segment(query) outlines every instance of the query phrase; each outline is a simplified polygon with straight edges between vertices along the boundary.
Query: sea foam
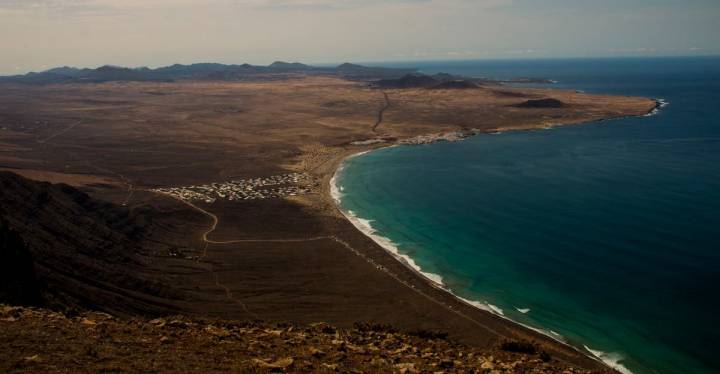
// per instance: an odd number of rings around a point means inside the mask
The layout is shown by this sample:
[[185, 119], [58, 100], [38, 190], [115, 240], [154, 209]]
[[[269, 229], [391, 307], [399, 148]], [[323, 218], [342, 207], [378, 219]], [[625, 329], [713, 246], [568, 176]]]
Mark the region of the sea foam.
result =
[[617, 353], [609, 353], [597, 350], [594, 350], [585, 345], [584, 344], [584, 348], [594, 356], [603, 362], [607, 365], [623, 374], [633, 374], [627, 367], [619, 363], [625, 358], [623, 356]]
[[[396, 243], [388, 238], [378, 234], [376, 229], [372, 225], [372, 221], [358, 216], [351, 210], [345, 210], [341, 208], [344, 187], [339, 185], [339, 177], [344, 169], [344, 165], [340, 165], [331, 179], [330, 184], [330, 192], [340, 211], [357, 229], [370, 238], [402, 263], [431, 281], [435, 285], [441, 288], [445, 289], [442, 277], [437, 274], [425, 271], [409, 256], [400, 252]], [[345, 160], [367, 153], [367, 150], [349, 157]]]
[[343, 212], [349, 221], [359, 230], [391, 254], [402, 263], [409, 267], [429, 280], [439, 287], [443, 288], [445, 287], [441, 276], [437, 274], [425, 271], [409, 256], [400, 252], [396, 243], [395, 243], [390, 239], [378, 234], [376, 229], [372, 225], [372, 221], [370, 220], [359, 217], [352, 211], [348, 210], [349, 211]]
[[656, 107], [650, 112], [645, 115], [645, 117], [649, 117], [654, 116], [660, 113], [661, 110], [670, 104], [669, 102], [664, 99], [658, 98], [659, 99], [655, 99], [657, 103]]
[[504, 311], [500, 308], [494, 305], [489, 303], [466, 299], [458, 296], [457, 297], [466, 303], [474, 307], [500, 316], [504, 316]]

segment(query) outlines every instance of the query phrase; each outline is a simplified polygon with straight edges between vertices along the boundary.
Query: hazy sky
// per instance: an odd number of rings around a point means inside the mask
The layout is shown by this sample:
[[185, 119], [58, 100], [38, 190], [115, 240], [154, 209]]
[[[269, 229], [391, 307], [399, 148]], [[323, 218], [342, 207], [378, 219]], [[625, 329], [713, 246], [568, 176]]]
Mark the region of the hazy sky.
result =
[[699, 55], [720, 54], [720, 0], [351, 0], [0, 0], [0, 74], [20, 73], [63, 65], [94, 67], [105, 64], [132, 66], [157, 66], [175, 63], [210, 62], [267, 64], [275, 60], [292, 60], [312, 63], [354, 61], [555, 57], [673, 55]]

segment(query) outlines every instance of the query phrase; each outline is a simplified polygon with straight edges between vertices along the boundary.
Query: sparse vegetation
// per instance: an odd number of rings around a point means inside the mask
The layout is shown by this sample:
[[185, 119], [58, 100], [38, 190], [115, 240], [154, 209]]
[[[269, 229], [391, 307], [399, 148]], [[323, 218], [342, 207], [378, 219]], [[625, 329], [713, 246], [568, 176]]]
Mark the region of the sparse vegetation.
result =
[[352, 329], [341, 329], [322, 323], [305, 326], [300, 325], [197, 319], [180, 316], [151, 319], [117, 319], [103, 313], [86, 313], [75, 316], [68, 316], [40, 309], [13, 307], [0, 304], [0, 341], [5, 342], [0, 353], [0, 372], [115, 372], [281, 372], [430, 373], [434, 372], [461, 373], [565, 373], [584, 374], [588, 372], [566, 364], [528, 355], [524, 344], [506, 346], [524, 352], [473, 348], [444, 339], [431, 338], [438, 335], [430, 332], [406, 334], [382, 325], [358, 324]]
[[538, 353], [538, 347], [537, 343], [526, 341], [516, 341], [505, 341], [500, 344], [500, 349], [509, 352], [519, 353], [534, 354]]

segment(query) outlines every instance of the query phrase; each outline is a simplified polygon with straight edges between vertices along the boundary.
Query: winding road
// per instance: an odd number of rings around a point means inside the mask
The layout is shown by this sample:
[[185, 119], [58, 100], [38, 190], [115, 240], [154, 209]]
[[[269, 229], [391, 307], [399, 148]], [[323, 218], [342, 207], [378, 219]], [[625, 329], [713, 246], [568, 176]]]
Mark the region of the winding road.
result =
[[[309, 242], [323, 240], [331, 240], [343, 246], [362, 259], [417, 294], [470, 322], [491, 334], [508, 339], [512, 339], [512, 337], [491, 328], [483, 324], [462, 312], [424, 292], [408, 282], [402, 279], [396, 274], [363, 253], [355, 249], [348, 243], [334, 235], [304, 238], [282, 239], [241, 239], [222, 241], [211, 240], [207, 237], [217, 228], [220, 219], [214, 214], [190, 202], [169, 194], [150, 190], [145, 190], [163, 195], [179, 201], [187, 205], [197, 211], [211, 218], [212, 222], [209, 228], [203, 232], [201, 237], [204, 244], [203, 253], [196, 259], [199, 261], [207, 257], [208, 248], [210, 244], [256, 243], [264, 242], [267, 243], [282, 243]], [[211, 270], [215, 280], [216, 285], [225, 292], [227, 299], [239, 305], [249, 314], [258, 319], [261, 319], [257, 314], [251, 311], [243, 301], [233, 296], [232, 291], [219, 280], [216, 270]], [[437, 289], [444, 292], [448, 292], [437, 285], [432, 285]]]
[[385, 111], [390, 108], [391, 104], [391, 102], [389, 96], [386, 92], [382, 91], [382, 93], [384, 97], [385, 102], [383, 106], [379, 111], [377, 120], [372, 129], [373, 132], [377, 132], [377, 129], [383, 121], [383, 116]]

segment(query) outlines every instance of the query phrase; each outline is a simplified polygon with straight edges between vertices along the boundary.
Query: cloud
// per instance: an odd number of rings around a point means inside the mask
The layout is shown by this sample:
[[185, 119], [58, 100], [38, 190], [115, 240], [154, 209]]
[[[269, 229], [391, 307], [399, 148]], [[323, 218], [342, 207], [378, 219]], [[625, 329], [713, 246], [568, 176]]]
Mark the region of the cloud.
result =
[[140, 10], [164, 8], [228, 6], [243, 8], [268, 9], [296, 9], [319, 10], [335, 10], [405, 4], [406, 5], [415, 5], [430, 4], [448, 7], [464, 5], [491, 7], [507, 5], [514, 0], [207, 0], [203, 1], [199, 0], [0, 0], [0, 9], [11, 10], [21, 10], [72, 11], [95, 10], [101, 9], [110, 10]]
[[659, 51], [655, 48], [647, 47], [639, 47], [637, 48], [617, 48], [609, 49], [608, 52], [617, 53], [653, 53]]

